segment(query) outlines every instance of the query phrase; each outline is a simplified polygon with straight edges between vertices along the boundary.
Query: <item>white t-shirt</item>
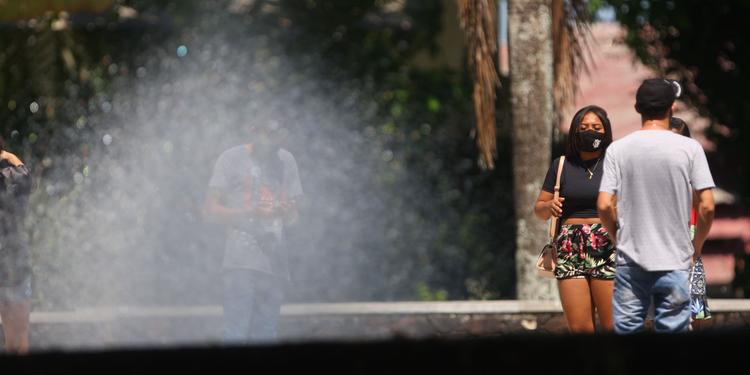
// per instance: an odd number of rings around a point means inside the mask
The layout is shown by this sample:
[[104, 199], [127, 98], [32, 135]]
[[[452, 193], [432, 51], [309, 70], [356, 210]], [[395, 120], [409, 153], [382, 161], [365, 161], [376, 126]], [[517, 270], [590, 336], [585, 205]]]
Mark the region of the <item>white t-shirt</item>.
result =
[[694, 251], [691, 240], [689, 226], [692, 192], [715, 187], [703, 149], [697, 141], [666, 130], [640, 130], [612, 143], [607, 149], [604, 164], [603, 176], [599, 191], [617, 195], [617, 217], [620, 228], [617, 235], [618, 265], [634, 263], [649, 271], [661, 271], [688, 269]]

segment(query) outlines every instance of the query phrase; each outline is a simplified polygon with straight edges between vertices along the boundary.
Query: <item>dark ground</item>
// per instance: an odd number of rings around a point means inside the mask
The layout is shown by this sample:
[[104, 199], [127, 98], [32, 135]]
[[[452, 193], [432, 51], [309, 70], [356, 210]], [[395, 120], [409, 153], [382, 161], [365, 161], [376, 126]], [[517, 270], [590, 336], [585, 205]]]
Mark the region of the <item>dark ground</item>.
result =
[[690, 374], [744, 373], [746, 354], [745, 346], [750, 338], [750, 330], [668, 335], [645, 334], [630, 336], [599, 335], [595, 336], [543, 335], [510, 335], [492, 338], [439, 340], [393, 340], [377, 342], [342, 342], [254, 347], [200, 347], [148, 350], [85, 352], [50, 352], [18, 357], [0, 356], [0, 368], [9, 373], [65, 373], [132, 374], [155, 373], [206, 374], [235, 372], [270, 373], [386, 374], [395, 373], [429, 374], [433, 372], [463, 374], [488, 373], [529, 373], [533, 372], [586, 374]]

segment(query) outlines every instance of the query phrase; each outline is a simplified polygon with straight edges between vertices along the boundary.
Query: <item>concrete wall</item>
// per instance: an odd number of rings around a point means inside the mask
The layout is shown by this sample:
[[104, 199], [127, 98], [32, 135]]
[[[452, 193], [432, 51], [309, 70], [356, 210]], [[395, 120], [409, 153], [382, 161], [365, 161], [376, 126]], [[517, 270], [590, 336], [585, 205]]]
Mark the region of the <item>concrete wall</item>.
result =
[[[375, 340], [398, 337], [414, 339], [425, 338], [487, 337], [531, 332], [556, 335], [566, 333], [565, 323], [559, 303], [555, 301], [456, 301], [447, 302], [350, 303], [285, 305], [282, 309], [281, 336], [284, 341]], [[182, 307], [119, 307], [83, 309], [65, 312], [36, 312], [32, 314], [31, 346], [36, 349], [159, 346], [178, 346], [221, 342], [222, 311], [220, 306], [186, 306]], [[750, 327], [750, 300], [709, 300], [713, 313], [713, 319], [706, 321], [701, 329], [708, 331], [730, 330]]]

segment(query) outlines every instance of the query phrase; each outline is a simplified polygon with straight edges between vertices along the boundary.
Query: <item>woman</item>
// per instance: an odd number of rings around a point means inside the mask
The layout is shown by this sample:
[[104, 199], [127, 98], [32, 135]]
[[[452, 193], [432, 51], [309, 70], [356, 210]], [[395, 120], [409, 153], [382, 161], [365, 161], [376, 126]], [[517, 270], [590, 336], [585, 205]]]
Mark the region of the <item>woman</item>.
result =
[[676, 117], [671, 117], [669, 127], [672, 132], [682, 135], [686, 137], [691, 138], [691, 134], [686, 122], [680, 118]]
[[[669, 129], [673, 132], [689, 138], [691, 138], [691, 134], [686, 122], [680, 118], [676, 117], [671, 117], [670, 120]], [[696, 213], [698, 209], [698, 202], [699, 200], [694, 191], [693, 196], [693, 204], [691, 210], [690, 222], [689, 223], [691, 236], [694, 236], [695, 232], [696, 220], [697, 220]]]
[[568, 134], [565, 162], [560, 181], [560, 198], [554, 199], [554, 188], [559, 158], [555, 159], [549, 169], [534, 209], [536, 216], [545, 221], [552, 216], [558, 217], [561, 224], [559, 235], [556, 239], [557, 261], [555, 272], [562, 306], [571, 333], [594, 333], [597, 314], [603, 331], [613, 331], [612, 298], [615, 263], [615, 249], [598, 217], [596, 202], [602, 175], [602, 162], [606, 149], [612, 142], [612, 130], [606, 111], [594, 105], [581, 108], [573, 117]]
[[[689, 138], [691, 138], [691, 134], [688, 125], [683, 119], [676, 117], [671, 117], [670, 122], [669, 129], [673, 132]], [[703, 304], [698, 306], [691, 315], [691, 330], [700, 330], [703, 320], [710, 318], [710, 314], [697, 317], [696, 314], [698, 311], [702, 311], [706, 314], [708, 310], [708, 306]], [[691, 238], [694, 237], [697, 223], [697, 214], [699, 207], [699, 200], [697, 193], [693, 192], [693, 201], [691, 209], [689, 225]]]
[[26, 212], [28, 195], [31, 188], [31, 178], [28, 170], [21, 160], [15, 155], [3, 149], [0, 138], [0, 243], [1, 247], [0, 256], [0, 314], [5, 341], [5, 351], [11, 353], [26, 353], [28, 349], [29, 318], [31, 306], [31, 269], [29, 249], [23, 227], [24, 216]]

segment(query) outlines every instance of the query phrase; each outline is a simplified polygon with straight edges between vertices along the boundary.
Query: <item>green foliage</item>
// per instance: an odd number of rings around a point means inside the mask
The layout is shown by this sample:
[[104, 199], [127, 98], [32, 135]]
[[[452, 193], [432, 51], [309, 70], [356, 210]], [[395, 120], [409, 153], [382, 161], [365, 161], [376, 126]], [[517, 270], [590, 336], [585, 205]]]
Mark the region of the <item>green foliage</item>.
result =
[[676, 74], [682, 78], [688, 102], [719, 124], [709, 129], [708, 136], [717, 143], [717, 151], [709, 155], [712, 171], [720, 186], [738, 193], [746, 203], [750, 204], [750, 156], [746, 146], [750, 141], [750, 111], [746, 104], [750, 99], [750, 91], [745, 89], [750, 83], [750, 50], [747, 37], [750, 33], [750, 25], [747, 21], [747, 16], [750, 12], [750, 3], [743, 0], [734, 0], [715, 2], [697, 0], [669, 1], [611, 0], [606, 2], [615, 7], [618, 20], [628, 28], [627, 43], [633, 47], [642, 60], [666, 74]]
[[[135, 20], [104, 14], [92, 30], [85, 22], [62, 32], [10, 28], [0, 33], [0, 97], [2, 133], [9, 138], [9, 149], [22, 150], [37, 180], [30, 219], [38, 300], [43, 306], [70, 307], [80, 304], [112, 302], [86, 299], [87, 291], [104, 288], [113, 302], [119, 298], [116, 284], [138, 291], [130, 303], [194, 303], [219, 274], [221, 231], [202, 223], [199, 213], [210, 168], [218, 153], [242, 131], [244, 111], [258, 116], [277, 103], [262, 98], [300, 96], [282, 111], [290, 120], [291, 140], [305, 188], [328, 187], [311, 198], [300, 221], [323, 232], [334, 239], [317, 246], [306, 236], [291, 237], [296, 280], [289, 300], [361, 300], [475, 298], [513, 298], [515, 281], [514, 266], [515, 235], [508, 140], [501, 135], [498, 168], [492, 172], [480, 171], [473, 138], [470, 83], [464, 69], [419, 69], [411, 63], [416, 53], [454, 47], [436, 45], [441, 16], [440, 2], [407, 1], [402, 9], [386, 10], [389, 1], [361, 0], [259, 1], [247, 9], [228, 11], [230, 1], [185, 2], [181, 1], [122, 1], [139, 13]], [[227, 40], [259, 73], [236, 78], [244, 91], [235, 99], [152, 110], [158, 117], [191, 121], [190, 114], [232, 112], [234, 128], [200, 128], [200, 148], [179, 138], [179, 121], [166, 121], [152, 128], [124, 128], [139, 115], [126, 109], [137, 99], [120, 97], [144, 80], [157, 78], [175, 85], [183, 75], [197, 71], [218, 79], [216, 85], [196, 88], [216, 95], [217, 84], [230, 88], [227, 71], [245, 72], [219, 48]], [[159, 155], [159, 165], [139, 169], [155, 186], [110, 186], [113, 176], [130, 173], [127, 152]], [[132, 150], [117, 147], [119, 139], [164, 139]], [[95, 228], [116, 226], [124, 216], [132, 226], [103, 236]], [[149, 264], [136, 281], [128, 273], [128, 264]], [[61, 286], [80, 295], [69, 301], [53, 292]], [[192, 45], [215, 46], [206, 62]], [[36, 50], [28, 48], [29, 39], [51, 43], [49, 48]], [[336, 107], [311, 119], [305, 109]], [[168, 270], [189, 272], [191, 280], [175, 279]], [[344, 209], [332, 213], [327, 205], [335, 197]], [[113, 146], [102, 146], [102, 135], [115, 134]], [[183, 60], [175, 52], [184, 42], [190, 50]], [[172, 92], [165, 103], [181, 103], [180, 93]], [[143, 96], [158, 98], [165, 85]], [[28, 111], [33, 101], [43, 108], [35, 113]], [[95, 286], [88, 276], [104, 274]], [[357, 195], [363, 191], [379, 192], [375, 197]], [[326, 139], [318, 144], [306, 144], [309, 138]], [[352, 158], [343, 164], [337, 151]], [[212, 69], [212, 62], [229, 66]], [[138, 104], [158, 108], [159, 103]]]
[[596, 12], [604, 6], [605, 1], [603, 0], [590, 0], [586, 2], [586, 4], [588, 8], [589, 14], [596, 14]]
[[448, 299], [448, 295], [447, 291], [441, 289], [439, 290], [431, 290], [427, 284], [423, 282], [417, 283], [416, 289], [417, 299], [420, 301], [444, 301]]
[[[712, 2], [696, 0], [674, 1], [610, 1], [615, 8], [618, 20], [628, 27], [627, 43], [633, 47], [642, 60], [667, 74], [675, 74], [682, 78], [687, 101], [712, 120], [713, 126], [708, 129], [707, 136], [716, 143], [716, 149], [708, 154], [713, 176], [719, 187], [735, 192], [741, 198], [733, 212], [716, 212], [723, 215], [744, 215], [750, 202], [750, 152], [746, 149], [750, 141], [750, 110], [747, 104], [750, 99], [750, 92], [746, 89], [750, 83], [750, 47], [747, 36], [750, 32], [750, 24], [747, 17], [750, 12], [750, 2], [739, 0]], [[739, 294], [750, 295], [750, 269], [747, 255], [740, 251], [736, 257], [736, 276], [732, 283]], [[725, 243], [719, 240], [717, 247], [743, 248], [743, 243]]]

